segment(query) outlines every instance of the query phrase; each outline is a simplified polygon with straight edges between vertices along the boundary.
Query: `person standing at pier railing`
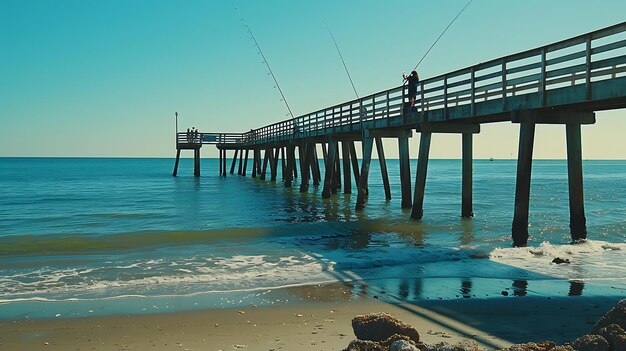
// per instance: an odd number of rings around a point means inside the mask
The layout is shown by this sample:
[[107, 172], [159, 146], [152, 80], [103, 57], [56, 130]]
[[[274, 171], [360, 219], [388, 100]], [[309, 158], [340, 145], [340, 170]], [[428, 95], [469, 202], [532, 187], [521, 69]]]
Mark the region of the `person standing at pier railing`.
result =
[[403, 85], [405, 81], [407, 84], [408, 90], [408, 94], [410, 108], [414, 108], [417, 92], [417, 86], [419, 81], [419, 77], [417, 72], [413, 70], [409, 76], [406, 76], [403, 72]]

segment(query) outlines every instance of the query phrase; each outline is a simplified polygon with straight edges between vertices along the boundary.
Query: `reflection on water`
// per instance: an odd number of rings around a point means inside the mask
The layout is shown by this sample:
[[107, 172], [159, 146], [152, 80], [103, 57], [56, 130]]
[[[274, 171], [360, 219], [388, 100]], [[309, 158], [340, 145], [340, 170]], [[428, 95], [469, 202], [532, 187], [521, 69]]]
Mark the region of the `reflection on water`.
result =
[[470, 298], [471, 296], [472, 285], [472, 281], [469, 279], [461, 282], [461, 290], [460, 288], [461, 293], [464, 298]]
[[[543, 281], [511, 280], [476, 278], [448, 278], [404, 279], [363, 280], [352, 272], [348, 274], [337, 272], [343, 283], [335, 283], [313, 287], [309, 286], [287, 288], [286, 290], [294, 298], [301, 301], [343, 301], [357, 298], [372, 297], [392, 303], [419, 303], [426, 300], [433, 300], [482, 299], [500, 296], [522, 298], [582, 296], [585, 283], [581, 281], [565, 281], [557, 280]], [[533, 291], [528, 290], [530, 283], [534, 286]], [[500, 292], [509, 292], [504, 295]]]
[[577, 281], [573, 280], [574, 281], [570, 281], [570, 287], [569, 291], [568, 296], [582, 296], [583, 291], [585, 283], [581, 281]]
[[513, 288], [513, 294], [516, 296], [525, 296], [527, 295], [528, 281], [524, 280], [514, 280], [512, 284]]
[[474, 223], [475, 222], [470, 219], [466, 218], [463, 218], [460, 223], [461, 227], [461, 231], [460, 244], [463, 245], [469, 245], [473, 243], [474, 241], [474, 226], [473, 228]]

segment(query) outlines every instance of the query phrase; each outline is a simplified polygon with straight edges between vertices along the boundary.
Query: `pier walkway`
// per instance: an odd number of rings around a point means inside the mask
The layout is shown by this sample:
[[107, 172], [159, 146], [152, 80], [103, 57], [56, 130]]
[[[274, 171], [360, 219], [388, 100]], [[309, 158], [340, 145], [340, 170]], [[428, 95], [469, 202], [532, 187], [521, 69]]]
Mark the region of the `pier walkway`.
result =
[[[344, 193], [351, 193], [351, 179], [353, 175], [357, 188], [356, 210], [363, 210], [367, 197], [368, 174], [375, 143], [379, 159], [387, 198], [391, 197], [381, 137], [398, 139], [403, 208], [411, 208], [411, 218], [418, 220], [423, 217], [423, 204], [431, 136], [438, 133], [458, 133], [462, 135], [462, 217], [472, 217], [472, 155], [473, 135], [479, 133], [482, 123], [507, 122], [519, 124], [520, 133], [512, 235], [515, 246], [526, 246], [528, 238], [528, 221], [532, 156], [536, 124], [560, 124], [566, 127], [571, 236], [573, 240], [585, 239], [587, 235], [584, 207], [581, 136], [581, 124], [595, 124], [595, 112], [626, 107], [626, 21], [609, 27], [545, 46], [507, 56], [420, 81], [414, 108], [409, 108], [405, 87], [401, 86], [349, 101], [243, 133], [201, 133], [190, 138], [186, 133], [177, 133], [176, 175], [181, 150], [194, 149], [194, 175], [200, 176], [200, 148], [208, 143], [220, 149], [220, 175], [227, 175], [226, 150], [235, 150], [229, 173], [233, 174], [239, 158], [238, 175], [246, 176], [249, 154], [252, 150], [252, 176], [265, 179], [269, 163], [271, 181], [276, 181], [280, 161], [284, 185], [289, 188], [300, 169], [300, 192], [308, 191], [310, 178], [314, 185], [323, 184], [322, 197], [329, 197], [343, 186]], [[414, 131], [421, 134], [416, 174], [412, 195], [408, 142]], [[318, 144], [322, 145], [325, 169], [322, 180], [316, 149]], [[355, 142], [361, 142], [362, 156], [360, 165], [356, 157]]]

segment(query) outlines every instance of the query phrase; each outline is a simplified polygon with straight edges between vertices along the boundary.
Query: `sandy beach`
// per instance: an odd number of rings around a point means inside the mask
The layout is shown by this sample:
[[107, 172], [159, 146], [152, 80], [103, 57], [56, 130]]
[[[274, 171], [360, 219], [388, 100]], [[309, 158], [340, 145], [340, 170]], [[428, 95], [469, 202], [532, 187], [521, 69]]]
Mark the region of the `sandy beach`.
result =
[[309, 298], [276, 306], [253, 306], [245, 308], [225, 308], [173, 313], [72, 318], [5, 320], [0, 323], [0, 350], [46, 350], [50, 351], [85, 350], [239, 350], [342, 350], [354, 337], [350, 321], [355, 315], [379, 312], [386, 312], [414, 326], [420, 333], [422, 341], [428, 344], [442, 342], [455, 343], [462, 340], [473, 340], [485, 349], [497, 349], [522, 341], [557, 340], [574, 338], [589, 330], [598, 318], [611, 308], [615, 302], [601, 299], [557, 299], [522, 297], [428, 301], [421, 303], [391, 303], [366, 295], [344, 300], [335, 298], [349, 291], [333, 286], [297, 287], [299, 292]]
[[364, 301], [356, 303], [325, 303], [287, 307], [255, 307], [240, 309], [209, 310], [194, 312], [133, 316], [117, 316], [55, 320], [44, 320], [5, 322], [1, 324], [0, 338], [2, 350], [152, 350], [235, 350], [239, 349], [254, 350], [342, 350], [354, 337], [350, 321], [357, 314], [385, 311], [412, 324], [422, 331], [421, 335], [424, 342], [433, 343], [441, 341], [454, 342], [462, 339], [461, 330], [488, 341], [494, 345], [507, 345], [507, 342], [490, 336], [470, 327], [443, 317], [453, 328], [446, 328], [429, 318], [437, 315], [420, 316], [402, 308], [375, 301]]

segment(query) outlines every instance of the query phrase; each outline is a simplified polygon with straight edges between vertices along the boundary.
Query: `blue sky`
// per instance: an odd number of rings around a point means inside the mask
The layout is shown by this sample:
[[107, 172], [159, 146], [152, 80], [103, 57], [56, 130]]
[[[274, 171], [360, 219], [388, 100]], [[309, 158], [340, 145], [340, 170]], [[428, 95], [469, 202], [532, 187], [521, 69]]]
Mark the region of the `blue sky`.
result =
[[[0, 156], [89, 156], [172, 157], [174, 153], [174, 112], [178, 110], [180, 129], [194, 126], [205, 132], [241, 132], [285, 119], [287, 111], [241, 21], [239, 11], [255, 34], [296, 116], [353, 98], [354, 94], [325, 25], [332, 30], [361, 96], [400, 85], [402, 71], [409, 71], [467, 1], [463, 0], [387, 1], [258, 1], [238, 0], [192, 1], [102, 1], [60, 1], [0, 0]], [[418, 68], [423, 79], [484, 61], [547, 44], [624, 21], [625, 1], [532, 0], [520, 1], [474, 0]], [[625, 158], [626, 141], [621, 140], [626, 127], [626, 111], [599, 112], [596, 125], [583, 127], [583, 154], [585, 158]], [[476, 158], [510, 158], [517, 154], [518, 126], [507, 123], [486, 125], [473, 141]], [[564, 126], [538, 126], [535, 150], [535, 158], [565, 158]], [[434, 135], [430, 156], [438, 158], [460, 158], [460, 136]], [[203, 148], [203, 156], [217, 156], [214, 148]], [[397, 154], [393, 142], [385, 151], [391, 158]], [[418, 137], [411, 140], [412, 154], [416, 155]]]

